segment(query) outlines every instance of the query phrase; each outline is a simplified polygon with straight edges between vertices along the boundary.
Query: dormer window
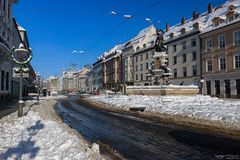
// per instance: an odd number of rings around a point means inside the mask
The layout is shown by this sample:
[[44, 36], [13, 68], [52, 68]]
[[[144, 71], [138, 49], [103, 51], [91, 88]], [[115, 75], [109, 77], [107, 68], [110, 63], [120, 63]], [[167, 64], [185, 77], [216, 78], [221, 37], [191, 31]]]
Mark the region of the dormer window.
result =
[[186, 28], [182, 28], [181, 31], [181, 33], [183, 36], [186, 32]]
[[174, 33], [170, 33], [170, 37], [171, 39], [174, 38]]
[[214, 17], [212, 20], [213, 23], [216, 28], [220, 23], [224, 21], [222, 18], [218, 17]]
[[136, 49], [138, 51], [140, 49], [139, 45]]
[[237, 7], [234, 5], [230, 5], [228, 8], [229, 11], [232, 11], [236, 9]]
[[143, 48], [146, 48], [146, 44], [143, 44]]
[[193, 24], [193, 28], [194, 30], [198, 30], [200, 27], [199, 23], [198, 22]]
[[232, 9], [229, 9], [226, 15], [227, 18], [229, 22], [233, 21], [237, 16], [237, 13], [236, 13], [234, 8], [230, 8]]

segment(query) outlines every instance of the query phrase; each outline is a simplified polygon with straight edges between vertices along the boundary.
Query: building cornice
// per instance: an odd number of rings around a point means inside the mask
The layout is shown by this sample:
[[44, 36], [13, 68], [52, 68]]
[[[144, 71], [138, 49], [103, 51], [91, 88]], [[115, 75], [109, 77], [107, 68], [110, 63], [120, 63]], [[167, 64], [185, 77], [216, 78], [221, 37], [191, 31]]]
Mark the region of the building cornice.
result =
[[200, 32], [200, 30], [197, 30], [190, 32], [181, 36], [175, 38], [164, 42], [164, 46], [165, 45], [178, 41], [186, 38], [192, 36], [196, 34], [199, 34]]
[[209, 33], [210, 32], [218, 31], [218, 30], [226, 28], [232, 25], [238, 24], [239, 23], [240, 25], [240, 21], [236, 21], [236, 22], [228, 24], [229, 25], [224, 25], [220, 27], [210, 30], [206, 32], [202, 33], [199, 34], [200, 37], [204, 36], [204, 35]]
[[151, 47], [140, 50], [137, 52], [133, 53], [133, 57], [135, 55], [137, 55], [147, 51], [154, 49], [154, 46], [151, 46]]

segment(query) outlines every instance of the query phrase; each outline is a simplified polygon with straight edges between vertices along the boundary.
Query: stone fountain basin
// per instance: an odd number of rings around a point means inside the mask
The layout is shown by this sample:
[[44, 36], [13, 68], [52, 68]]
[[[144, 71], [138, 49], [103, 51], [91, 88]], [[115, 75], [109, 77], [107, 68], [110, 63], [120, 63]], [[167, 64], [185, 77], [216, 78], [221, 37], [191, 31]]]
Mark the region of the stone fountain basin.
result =
[[171, 85], [162, 85], [158, 86], [127, 86], [126, 89], [126, 93], [129, 95], [141, 95], [158, 96], [178, 95], [191, 96], [196, 95], [199, 91], [199, 90], [198, 86], [192, 85], [187, 86]]

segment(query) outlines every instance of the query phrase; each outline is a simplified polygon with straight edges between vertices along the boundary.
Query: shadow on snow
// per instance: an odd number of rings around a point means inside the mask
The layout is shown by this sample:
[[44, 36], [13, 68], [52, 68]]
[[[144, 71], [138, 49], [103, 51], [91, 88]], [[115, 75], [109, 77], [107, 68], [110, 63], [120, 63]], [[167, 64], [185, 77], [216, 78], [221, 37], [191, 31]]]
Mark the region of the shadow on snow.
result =
[[0, 159], [6, 159], [15, 157], [13, 158], [16, 159], [22, 159], [22, 156], [26, 154], [28, 154], [30, 159], [35, 158], [40, 149], [40, 147], [36, 147], [35, 145], [36, 141], [32, 140], [32, 137], [36, 135], [39, 131], [40, 130], [44, 128], [44, 126], [39, 119], [35, 124], [35, 125], [28, 127], [27, 130], [29, 134], [30, 138], [29, 136], [27, 140], [21, 140], [17, 146], [16, 147], [8, 148], [8, 150], [4, 153], [0, 154]]

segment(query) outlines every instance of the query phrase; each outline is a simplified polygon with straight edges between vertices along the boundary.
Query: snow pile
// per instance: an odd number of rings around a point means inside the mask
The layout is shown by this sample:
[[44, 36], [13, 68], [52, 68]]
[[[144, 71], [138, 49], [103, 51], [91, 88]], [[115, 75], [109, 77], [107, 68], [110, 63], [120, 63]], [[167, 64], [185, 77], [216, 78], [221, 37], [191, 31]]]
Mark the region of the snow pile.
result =
[[199, 95], [193, 96], [135, 96], [113, 95], [109, 96], [101, 95], [99, 96], [91, 96], [90, 99], [113, 105], [114, 107], [118, 107], [122, 109], [128, 109], [131, 107], [146, 107], [145, 111], [156, 113], [165, 113], [171, 115], [178, 115], [191, 117], [209, 120], [225, 122], [230, 123], [235, 123], [240, 124], [240, 101], [236, 100], [226, 100], [215, 98], [208, 96]]
[[[76, 135], [71, 134], [67, 132], [61, 127], [59, 123], [51, 120], [44, 120], [35, 112], [29, 111], [27, 115], [17, 119], [15, 121], [11, 122], [5, 120], [0, 126], [0, 159], [50, 159], [77, 159], [75, 160], [84, 159], [91, 159], [90, 157], [92, 152], [85, 143], [79, 139]], [[5, 118], [9, 119], [9, 116]]]

